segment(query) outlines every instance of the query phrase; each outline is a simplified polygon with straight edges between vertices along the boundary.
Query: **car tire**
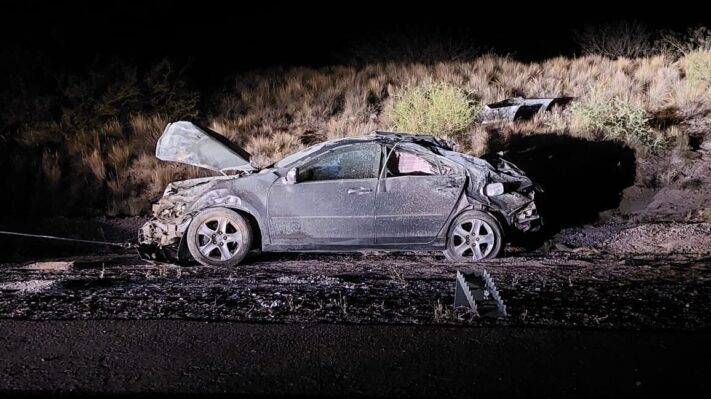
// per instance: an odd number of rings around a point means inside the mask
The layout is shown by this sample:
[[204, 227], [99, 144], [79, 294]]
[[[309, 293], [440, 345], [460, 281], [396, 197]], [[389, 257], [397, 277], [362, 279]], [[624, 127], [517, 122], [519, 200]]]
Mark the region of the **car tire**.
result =
[[497, 219], [488, 213], [480, 211], [466, 211], [455, 218], [450, 226], [447, 237], [447, 248], [444, 252], [446, 258], [451, 261], [460, 262], [472, 262], [495, 258], [501, 253], [503, 246], [503, 231], [501, 226]]
[[211, 266], [233, 267], [237, 265], [244, 259], [251, 248], [252, 240], [252, 232], [250, 224], [238, 212], [225, 208], [209, 208], [196, 215], [189, 225], [186, 236], [188, 249], [193, 258], [202, 265]]

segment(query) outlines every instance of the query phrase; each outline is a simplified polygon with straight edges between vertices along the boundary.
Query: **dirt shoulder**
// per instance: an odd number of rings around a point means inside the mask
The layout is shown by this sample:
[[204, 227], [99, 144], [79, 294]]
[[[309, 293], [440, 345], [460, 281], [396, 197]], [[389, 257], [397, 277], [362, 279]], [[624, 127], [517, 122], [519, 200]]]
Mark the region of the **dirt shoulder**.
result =
[[[182, 319], [216, 321], [304, 322], [469, 325], [545, 326], [634, 329], [706, 330], [711, 323], [711, 263], [707, 257], [672, 254], [664, 256], [640, 255], [622, 257], [590, 250], [576, 252], [552, 250], [549, 254], [526, 253], [477, 264], [456, 264], [446, 261], [441, 254], [266, 254], [252, 256], [240, 268], [219, 268], [195, 266], [155, 265], [141, 260], [132, 254], [111, 254], [55, 259], [51, 262], [6, 263], [0, 266], [0, 318], [41, 320], [136, 319]], [[508, 307], [510, 316], [501, 320], [484, 320], [466, 312], [454, 312], [452, 308], [456, 270], [469, 271], [484, 268], [492, 274]]]

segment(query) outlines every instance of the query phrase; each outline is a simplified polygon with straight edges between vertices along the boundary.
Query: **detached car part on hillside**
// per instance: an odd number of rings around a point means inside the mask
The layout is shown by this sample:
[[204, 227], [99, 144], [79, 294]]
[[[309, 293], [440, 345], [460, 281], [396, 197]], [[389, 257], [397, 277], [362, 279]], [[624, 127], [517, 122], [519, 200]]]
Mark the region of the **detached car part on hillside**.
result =
[[532, 118], [537, 114], [542, 114], [550, 110], [555, 106], [565, 106], [575, 98], [571, 97], [543, 98], [533, 98], [513, 97], [505, 100], [490, 104], [484, 106], [479, 115], [479, 119], [482, 123], [503, 122], [518, 120], [527, 120]]
[[489, 259], [500, 255], [507, 233], [534, 231], [542, 226], [534, 200], [538, 188], [522, 171], [499, 155], [478, 158], [453, 151], [452, 143], [430, 136], [377, 132], [365, 136], [332, 140], [311, 146], [259, 171], [251, 162], [249, 154], [213, 131], [189, 122], [175, 122], [167, 126], [157, 145], [156, 155], [161, 160], [187, 163], [223, 173], [219, 176], [172, 182], [153, 209], [154, 217], [139, 230], [139, 239], [143, 255], [154, 258], [165, 257], [173, 261], [192, 258], [205, 265], [236, 266], [252, 248], [267, 251], [344, 251], [369, 249], [388, 250], [442, 250], [449, 259], [457, 261]]

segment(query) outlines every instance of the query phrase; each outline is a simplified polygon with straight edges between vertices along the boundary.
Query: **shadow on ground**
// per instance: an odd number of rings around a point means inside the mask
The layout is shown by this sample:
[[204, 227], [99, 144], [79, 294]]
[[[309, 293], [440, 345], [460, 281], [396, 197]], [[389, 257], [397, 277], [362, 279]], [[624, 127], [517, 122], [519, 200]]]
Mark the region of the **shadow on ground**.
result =
[[547, 233], [552, 234], [563, 228], [591, 222], [597, 219], [599, 212], [619, 207], [623, 190], [634, 183], [636, 171], [634, 150], [616, 141], [594, 141], [557, 134], [545, 134], [543, 135], [520, 135], [512, 137], [505, 148], [507, 157], [523, 170], [526, 174], [543, 187], [544, 193], [539, 196], [538, 206], [547, 226]]

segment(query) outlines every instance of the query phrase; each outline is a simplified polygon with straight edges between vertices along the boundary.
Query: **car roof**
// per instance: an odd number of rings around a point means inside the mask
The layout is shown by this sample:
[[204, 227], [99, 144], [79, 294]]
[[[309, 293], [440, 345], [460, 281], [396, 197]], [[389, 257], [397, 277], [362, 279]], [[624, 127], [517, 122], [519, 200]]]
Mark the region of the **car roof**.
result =
[[324, 148], [331, 148], [342, 145], [364, 142], [374, 141], [387, 144], [394, 144], [400, 142], [411, 142], [426, 147], [434, 147], [452, 151], [454, 147], [453, 143], [443, 139], [430, 135], [425, 135], [408, 133], [381, 131], [374, 131], [367, 135], [342, 138], [332, 140], [325, 142]]
[[275, 163], [274, 166], [281, 167], [287, 166], [305, 158], [309, 158], [332, 150], [342, 146], [354, 144], [375, 142], [381, 144], [412, 143], [423, 147], [429, 150], [438, 149], [453, 151], [454, 145], [446, 140], [429, 135], [422, 135], [406, 133], [379, 131], [374, 131], [367, 135], [338, 138], [322, 142], [312, 145], [313, 151], [305, 150], [308, 154], [302, 154], [296, 158], [290, 159], [299, 153], [292, 154]]

